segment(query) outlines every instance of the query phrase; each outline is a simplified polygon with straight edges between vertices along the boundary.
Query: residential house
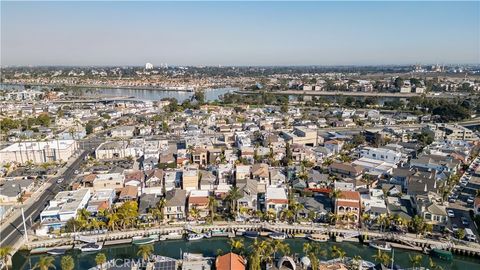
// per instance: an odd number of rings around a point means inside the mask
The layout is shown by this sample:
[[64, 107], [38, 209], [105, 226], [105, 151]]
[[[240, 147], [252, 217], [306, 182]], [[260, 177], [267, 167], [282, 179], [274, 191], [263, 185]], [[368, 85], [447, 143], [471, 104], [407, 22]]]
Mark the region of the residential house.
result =
[[186, 216], [186, 198], [187, 191], [180, 189], [172, 189], [166, 193], [165, 200], [166, 198], [166, 204], [163, 210], [165, 220], [172, 221], [177, 221], [184, 220]]
[[361, 202], [361, 197], [359, 192], [355, 191], [342, 191], [340, 196], [335, 200], [335, 212], [338, 216], [337, 223], [351, 224], [358, 225], [360, 220]]

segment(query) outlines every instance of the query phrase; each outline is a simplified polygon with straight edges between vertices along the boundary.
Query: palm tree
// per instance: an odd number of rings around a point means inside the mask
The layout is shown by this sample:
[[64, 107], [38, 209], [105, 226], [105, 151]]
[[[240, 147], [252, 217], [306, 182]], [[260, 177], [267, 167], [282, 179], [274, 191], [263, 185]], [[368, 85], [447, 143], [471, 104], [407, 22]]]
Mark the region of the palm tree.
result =
[[61, 269], [64, 270], [73, 270], [75, 265], [74, 262], [73, 258], [70, 256], [63, 256], [61, 260]]
[[198, 210], [196, 206], [193, 206], [189, 211], [189, 216], [195, 220], [197, 220], [199, 218], [200, 214], [199, 208]]
[[116, 225], [119, 221], [120, 219], [118, 215], [114, 212], [107, 214], [107, 216], [106, 216], [108, 220], [106, 225], [108, 226], [106, 227], [112, 231], [114, 231], [116, 227]]
[[213, 223], [215, 214], [215, 210], [218, 205], [218, 203], [215, 197], [213, 196], [209, 196], [208, 200], [208, 204], [210, 217], [210, 223]]
[[303, 251], [309, 259], [311, 264], [311, 269], [314, 270], [318, 270], [319, 268], [319, 260], [317, 256], [317, 254], [321, 256], [321, 257], [325, 257], [327, 256], [327, 252], [326, 250], [321, 248], [321, 246], [317, 243], [305, 243], [303, 246]]
[[8, 261], [8, 258], [11, 256], [12, 248], [13, 247], [7, 246], [0, 248], [0, 258], [4, 264], [5, 265], [7, 265]]
[[418, 255], [414, 255], [414, 256], [409, 255], [409, 259], [411, 264], [414, 269], [421, 265], [423, 258], [423, 256], [419, 254]]
[[378, 249], [376, 254], [372, 256], [376, 262], [378, 262], [384, 265], [385, 266], [389, 265], [391, 261], [390, 255], [389, 254], [384, 252]]
[[95, 263], [96, 261], [97, 267], [98, 265], [100, 269], [103, 269], [103, 265], [106, 263], [107, 259], [105, 254], [103, 253], [98, 253], [95, 258]]
[[149, 244], [150, 245], [143, 245], [139, 246], [137, 253], [138, 256], [141, 256], [144, 261], [147, 261], [150, 256], [153, 252], [154, 248], [153, 245]]
[[237, 239], [231, 238], [229, 239], [230, 249], [231, 251], [238, 254], [243, 254], [244, 252], [244, 244], [243, 239], [235, 240]]
[[237, 200], [241, 198], [242, 198], [242, 196], [238, 187], [232, 187], [228, 193], [226, 197], [226, 200], [230, 202], [230, 208], [233, 215], [236, 211], [237, 207]]
[[51, 256], [42, 256], [39, 260], [34, 266], [33, 269], [46, 270], [47, 270], [51, 268], [56, 268], [54, 264], [55, 259]]
[[334, 246], [331, 247], [331, 251], [332, 257], [338, 258], [342, 259], [345, 258], [346, 254], [346, 252], [340, 248], [334, 245]]

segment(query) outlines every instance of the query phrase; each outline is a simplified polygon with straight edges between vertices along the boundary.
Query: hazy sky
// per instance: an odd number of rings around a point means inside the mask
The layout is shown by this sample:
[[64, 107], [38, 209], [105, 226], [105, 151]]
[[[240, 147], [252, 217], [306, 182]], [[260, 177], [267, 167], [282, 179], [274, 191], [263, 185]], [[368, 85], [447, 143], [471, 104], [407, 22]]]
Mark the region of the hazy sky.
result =
[[147, 62], [155, 64], [166, 63], [173, 65], [339, 65], [435, 63], [480, 63], [480, 2], [241, 2], [9, 2], [1, 1], [1, 65], [142, 65]]

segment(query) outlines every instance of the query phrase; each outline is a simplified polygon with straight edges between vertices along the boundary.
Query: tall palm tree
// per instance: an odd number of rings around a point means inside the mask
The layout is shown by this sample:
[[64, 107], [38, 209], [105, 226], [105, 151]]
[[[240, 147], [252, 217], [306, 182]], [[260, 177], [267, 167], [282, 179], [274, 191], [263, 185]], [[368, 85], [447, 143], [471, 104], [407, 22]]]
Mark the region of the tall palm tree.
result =
[[73, 270], [75, 265], [74, 262], [73, 258], [70, 256], [63, 256], [61, 260], [61, 269], [64, 270]]
[[100, 269], [103, 269], [103, 265], [106, 263], [107, 259], [106, 255], [103, 253], [98, 253], [95, 258], [95, 261], [97, 265]]
[[150, 245], [142, 245], [138, 247], [137, 255], [143, 257], [141, 258], [145, 261], [147, 261], [150, 256], [153, 252], [154, 248], [153, 245], [149, 244]]
[[42, 256], [39, 260], [34, 266], [33, 269], [46, 270], [47, 270], [51, 268], [56, 268], [54, 264], [55, 259], [51, 256]]
[[238, 254], [243, 254], [244, 252], [244, 244], [243, 239], [238, 239], [238, 240], [234, 238], [230, 238], [229, 240], [230, 248], [231, 251]]
[[200, 214], [199, 208], [198, 210], [197, 207], [193, 206], [189, 211], [189, 216], [195, 220], [197, 220], [199, 218]]
[[414, 269], [420, 266], [422, 262], [423, 258], [423, 256], [419, 254], [418, 255], [414, 255], [414, 256], [409, 255], [409, 260], [411, 264]]
[[9, 257], [11, 256], [12, 248], [13, 247], [7, 246], [0, 248], [0, 258], [4, 264], [5, 265], [7, 265]]
[[237, 203], [238, 199], [242, 198], [242, 196], [238, 187], [232, 187], [228, 193], [226, 197], [226, 200], [230, 202], [230, 207], [232, 214], [236, 213], [237, 207]]
[[379, 251], [378, 249], [376, 254], [372, 256], [376, 262], [378, 262], [384, 265], [384, 266], [388, 266], [390, 264], [391, 260], [390, 255], [387, 253], [380, 250]]
[[108, 226], [106, 227], [112, 231], [114, 231], [116, 229], [116, 225], [119, 221], [120, 219], [116, 212], [112, 212], [108, 214], [106, 216], [108, 220], [106, 225]]
[[338, 258], [342, 259], [345, 258], [346, 254], [346, 252], [342, 249], [334, 245], [334, 246], [331, 247], [331, 253], [332, 257]]
[[210, 223], [213, 223], [214, 220], [216, 207], [218, 206], [218, 203], [215, 197], [213, 196], [209, 196], [208, 201], [209, 214], [210, 218]]

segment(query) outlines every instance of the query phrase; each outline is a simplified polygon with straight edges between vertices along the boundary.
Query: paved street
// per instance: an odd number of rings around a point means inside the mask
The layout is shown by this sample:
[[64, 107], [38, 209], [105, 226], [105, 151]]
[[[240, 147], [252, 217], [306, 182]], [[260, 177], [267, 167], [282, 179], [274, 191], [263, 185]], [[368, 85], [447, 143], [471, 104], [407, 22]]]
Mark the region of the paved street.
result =
[[[80, 166], [87, 155], [93, 153], [95, 148], [104, 140], [97, 138], [95, 139], [89, 139], [79, 143], [80, 148], [86, 150], [81, 154], [80, 154], [60, 176], [48, 180], [47, 185], [51, 184], [38, 198], [36, 202], [24, 209], [27, 226], [27, 231], [31, 226], [30, 220], [35, 221], [39, 216], [41, 212], [48, 203], [58, 192], [62, 190], [63, 186], [56, 183], [56, 180], [61, 177], [65, 179], [64, 185], [69, 185], [73, 180], [75, 175], [74, 173]], [[24, 236], [21, 214], [11, 222], [5, 226], [0, 233], [0, 240], [1, 238], [0, 246], [12, 246], [16, 244], [20, 238]]]

